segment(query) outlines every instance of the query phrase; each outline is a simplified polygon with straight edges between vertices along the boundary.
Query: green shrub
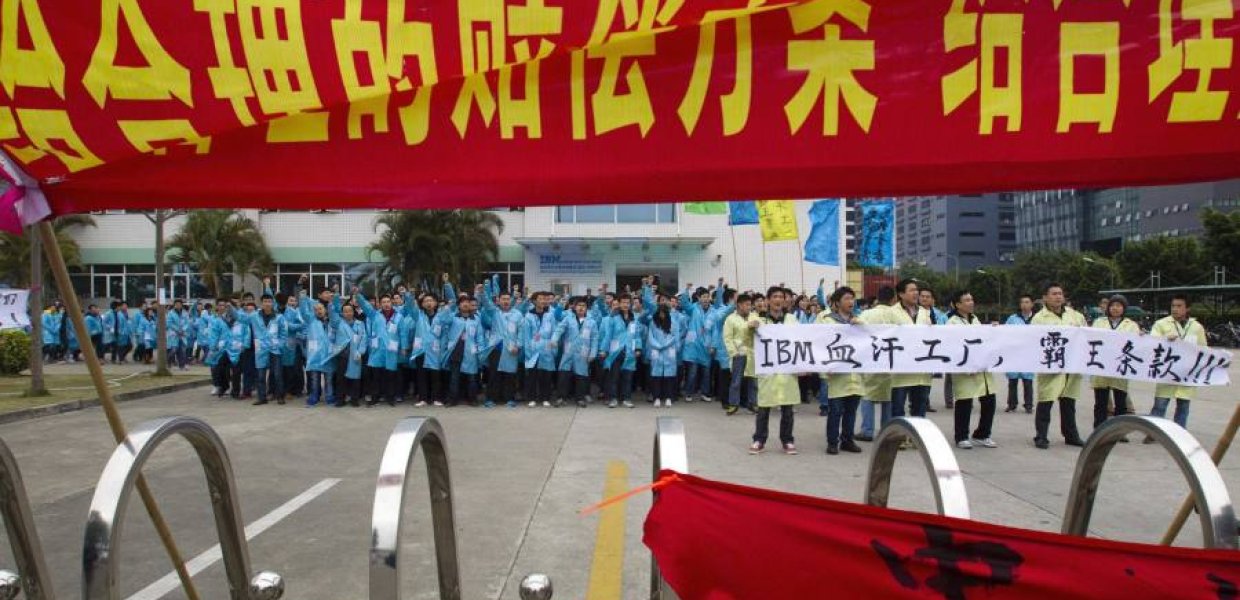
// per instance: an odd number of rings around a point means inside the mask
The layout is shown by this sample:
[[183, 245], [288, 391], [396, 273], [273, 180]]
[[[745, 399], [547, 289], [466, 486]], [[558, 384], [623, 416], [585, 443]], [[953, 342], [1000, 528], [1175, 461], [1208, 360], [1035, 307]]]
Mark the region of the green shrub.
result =
[[31, 342], [29, 335], [20, 330], [7, 330], [0, 333], [0, 375], [15, 375], [26, 369], [29, 364]]

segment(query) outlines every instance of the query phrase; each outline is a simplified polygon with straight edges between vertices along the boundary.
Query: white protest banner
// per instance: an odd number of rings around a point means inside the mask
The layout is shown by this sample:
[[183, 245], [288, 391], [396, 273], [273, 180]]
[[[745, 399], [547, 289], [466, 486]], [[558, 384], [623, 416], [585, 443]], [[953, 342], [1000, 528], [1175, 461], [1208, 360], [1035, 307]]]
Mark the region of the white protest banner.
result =
[[1230, 384], [1227, 369], [1233, 359], [1229, 352], [1144, 335], [1135, 336], [1098, 328], [1031, 326], [905, 326], [815, 325], [766, 325], [759, 328], [753, 345], [757, 374], [792, 373], [951, 373], [1002, 372], [1073, 373], [1198, 386]]
[[28, 299], [29, 291], [20, 289], [0, 289], [0, 330], [30, 327], [30, 322], [28, 308]]

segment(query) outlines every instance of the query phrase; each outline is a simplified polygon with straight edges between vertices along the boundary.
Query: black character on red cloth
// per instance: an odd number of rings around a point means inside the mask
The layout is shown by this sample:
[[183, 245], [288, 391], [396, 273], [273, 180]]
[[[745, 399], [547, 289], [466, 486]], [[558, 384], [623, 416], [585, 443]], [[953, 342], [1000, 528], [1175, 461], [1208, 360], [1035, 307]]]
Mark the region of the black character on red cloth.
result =
[[1216, 586], [1216, 592], [1218, 600], [1236, 600], [1238, 596], [1238, 591], [1236, 583], [1230, 580], [1221, 577], [1212, 573], [1208, 573], [1206, 577], [1208, 581]]
[[[882, 559], [899, 585], [910, 590], [917, 590], [921, 583], [948, 600], [965, 600], [967, 588], [1013, 585], [1017, 569], [1024, 561], [1021, 555], [1004, 544], [989, 541], [961, 542], [954, 541], [952, 531], [943, 527], [923, 526], [929, 545], [914, 550], [910, 556], [904, 556], [876, 539], [871, 540], [871, 546]], [[936, 570], [921, 582], [909, 567], [933, 562]]]

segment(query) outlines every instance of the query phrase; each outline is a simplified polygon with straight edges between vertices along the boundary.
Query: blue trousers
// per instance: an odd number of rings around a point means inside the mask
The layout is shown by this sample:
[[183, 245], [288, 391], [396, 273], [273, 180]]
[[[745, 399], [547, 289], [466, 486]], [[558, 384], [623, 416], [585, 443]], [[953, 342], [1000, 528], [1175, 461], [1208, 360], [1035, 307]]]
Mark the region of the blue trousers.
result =
[[334, 405], [335, 401], [331, 375], [320, 371], [307, 371], [307, 375], [309, 384], [309, 393], [307, 399], [307, 406], [313, 406], [317, 405], [321, 396], [328, 405]]
[[892, 419], [892, 402], [874, 402], [867, 400], [860, 401], [860, 409], [862, 417], [861, 434], [867, 437], [873, 437], [875, 433], [875, 421], [874, 408], [879, 406], [881, 414], [879, 426], [884, 426]]
[[[1182, 399], [1176, 399], [1176, 405], [1173, 417], [1174, 422], [1183, 428], [1187, 428], [1187, 421], [1190, 410], [1190, 400]], [[1167, 409], [1170, 402], [1170, 398], [1155, 398], [1153, 406], [1150, 413], [1150, 416], [1165, 418]]]
[[891, 413], [893, 417], [901, 417], [906, 415], [906, 400], [909, 414], [916, 417], [925, 417], [929, 403], [930, 391], [930, 386], [917, 385], [913, 386], [892, 387], [892, 401]]

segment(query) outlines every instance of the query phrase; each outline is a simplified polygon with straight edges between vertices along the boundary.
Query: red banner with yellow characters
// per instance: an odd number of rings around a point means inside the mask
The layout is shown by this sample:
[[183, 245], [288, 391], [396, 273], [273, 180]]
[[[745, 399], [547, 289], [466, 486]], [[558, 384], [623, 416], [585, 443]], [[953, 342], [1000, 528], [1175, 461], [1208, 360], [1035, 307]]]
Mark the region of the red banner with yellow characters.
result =
[[0, 0], [0, 147], [42, 185], [56, 214], [108, 208], [197, 207], [413, 207], [885, 195], [1177, 182], [1240, 177], [1240, 73], [1235, 48], [1240, 27], [1235, 0], [803, 0], [781, 3], [753, 0]]

